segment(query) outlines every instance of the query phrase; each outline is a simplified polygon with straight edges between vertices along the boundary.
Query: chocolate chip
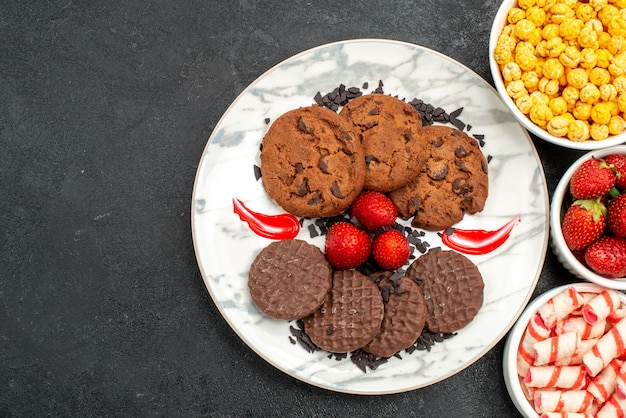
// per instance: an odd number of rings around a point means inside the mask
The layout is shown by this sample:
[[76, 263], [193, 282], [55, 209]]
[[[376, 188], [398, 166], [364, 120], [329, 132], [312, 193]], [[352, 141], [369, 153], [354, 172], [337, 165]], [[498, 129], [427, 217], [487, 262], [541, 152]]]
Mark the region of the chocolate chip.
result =
[[302, 173], [304, 171], [304, 167], [302, 163], [297, 163], [295, 166], [296, 173]]
[[331, 192], [335, 197], [339, 198], [343, 198], [345, 197], [342, 192], [337, 182], [335, 181], [334, 181], [331, 187]]
[[366, 154], [365, 160], [366, 164], [368, 164], [373, 160], [374, 156], [372, 154], [368, 154], [367, 156]]
[[319, 194], [320, 193], [314, 193], [310, 198], [307, 203], [309, 205], [316, 205], [320, 202], [321, 198]]
[[409, 131], [404, 133], [404, 138], [407, 143], [413, 140], [414, 136], [414, 132], [413, 131]]
[[326, 331], [326, 334], [329, 335], [333, 334], [335, 331], [335, 329], [331, 326], [329, 326]]
[[328, 163], [325, 158], [324, 156], [323, 156], [319, 158], [318, 162], [318, 166], [321, 171], [326, 174], [329, 174], [328, 167]]
[[379, 114], [379, 112], [378, 108], [372, 108], [368, 113], [370, 116], [374, 116]]
[[305, 133], [313, 133], [313, 129], [308, 127], [303, 119], [302, 117], [298, 118], [298, 129], [301, 131]]
[[453, 181], [452, 188], [452, 190], [456, 193], [461, 195], [470, 192], [471, 190], [469, 186], [466, 182], [465, 180], [458, 178]]
[[443, 139], [440, 137], [436, 137], [434, 141], [433, 140], [432, 145], [434, 148], [438, 148], [442, 146], [443, 144]]
[[465, 148], [463, 145], [458, 145], [460, 146], [456, 149], [455, 149], [454, 153], [457, 158], [463, 158], [470, 154], [469, 153]]
[[296, 193], [297, 196], [302, 197], [308, 194], [309, 192], [308, 181], [309, 180], [305, 177], [300, 185], [299, 185], [297, 190]]
[[264, 120], [265, 124], [269, 124], [270, 122], [270, 118], [265, 118]]
[[255, 165], [253, 166], [255, 177], [255, 179], [258, 181], [262, 176], [261, 170], [259, 166]]
[[468, 168], [467, 167], [464, 160], [455, 160], [455, 164], [461, 171], [471, 173], [471, 170]]
[[426, 168], [426, 172], [429, 178], [433, 180], [437, 181], [445, 179], [448, 173], [448, 168], [446, 163], [443, 159], [438, 161], [434, 161], [430, 162]]

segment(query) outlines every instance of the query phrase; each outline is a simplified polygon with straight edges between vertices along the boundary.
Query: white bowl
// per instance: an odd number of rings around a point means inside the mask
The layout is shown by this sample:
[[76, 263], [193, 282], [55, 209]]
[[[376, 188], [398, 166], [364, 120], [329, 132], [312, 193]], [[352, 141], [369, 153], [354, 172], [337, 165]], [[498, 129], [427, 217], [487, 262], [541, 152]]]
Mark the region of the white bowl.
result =
[[564, 198], [569, 195], [569, 182], [575, 170], [585, 161], [593, 156], [598, 158], [602, 158], [614, 153], [619, 154], [626, 154], [626, 145], [622, 145], [609, 148], [588, 152], [575, 161], [564, 174], [558, 184], [554, 192], [550, 206], [550, 243], [553, 251], [557, 258], [564, 266], [569, 271], [578, 278], [609, 288], [622, 290], [626, 290], [626, 278], [610, 279], [597, 274], [589, 269], [578, 260], [569, 249], [566, 244], [562, 234], [561, 224], [562, 218], [562, 209]]
[[599, 149], [617, 145], [626, 142], [626, 132], [616, 135], [612, 135], [603, 140], [597, 141], [591, 139], [581, 142], [572, 141], [567, 138], [557, 137], [552, 135], [534, 123], [524, 114], [519, 110], [512, 99], [507, 93], [499, 66], [495, 61], [494, 53], [497, 41], [507, 23], [507, 15], [509, 10], [517, 5], [517, 0], [504, 0], [501, 5], [494, 19], [491, 30], [489, 42], [489, 56], [490, 68], [497, 92], [505, 104], [510, 110], [516, 119], [529, 131], [536, 136], [548, 142], [571, 149], [588, 150]]
[[[517, 370], [517, 354], [519, 345], [524, 332], [529, 322], [541, 306], [546, 303], [549, 299], [572, 286], [579, 292], [590, 292], [599, 293], [605, 289], [604, 287], [589, 283], [574, 283], [555, 288], [542, 294], [535, 299], [528, 305], [511, 330], [505, 343], [503, 357], [503, 373], [506, 387], [510, 397], [518, 410], [524, 417], [531, 418], [537, 418], [538, 416], [531, 404], [526, 398], [519, 380]], [[620, 295], [622, 303], [626, 303], [626, 295]]]

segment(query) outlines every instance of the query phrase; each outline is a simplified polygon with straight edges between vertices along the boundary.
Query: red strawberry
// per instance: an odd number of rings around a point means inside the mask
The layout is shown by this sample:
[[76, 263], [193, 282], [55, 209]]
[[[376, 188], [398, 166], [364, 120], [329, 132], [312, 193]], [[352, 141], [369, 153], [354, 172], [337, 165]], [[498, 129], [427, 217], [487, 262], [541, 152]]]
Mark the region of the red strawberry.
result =
[[626, 237], [626, 193], [611, 200], [607, 208], [608, 225], [612, 232], [616, 235], [620, 237]]
[[595, 199], [609, 192], [616, 182], [616, 175], [605, 161], [592, 157], [580, 165], [578, 169], [574, 172], [570, 181], [570, 192], [575, 199]]
[[620, 237], [608, 236], [604, 236], [590, 246], [585, 253], [585, 260], [587, 264], [592, 270], [601, 275], [610, 278], [618, 278], [626, 276], [626, 239]]
[[390, 229], [381, 233], [373, 239], [372, 246], [372, 255], [377, 264], [382, 268], [386, 270], [394, 270], [403, 266], [408, 260], [410, 252], [409, 244], [407, 238], [400, 232], [394, 229]]
[[562, 223], [562, 231], [565, 242], [570, 250], [578, 250], [588, 246], [602, 236], [606, 227], [606, 219], [605, 215], [606, 209], [602, 204], [594, 200], [576, 200], [568, 209]]
[[369, 258], [371, 250], [371, 241], [368, 234], [351, 223], [342, 221], [332, 225], [327, 232], [325, 244], [325, 254], [331, 265], [337, 269], [342, 270], [355, 268], [362, 264]]
[[616, 173], [616, 181], [615, 186], [621, 190], [626, 190], [626, 155], [614, 154], [605, 157], [604, 159], [607, 164], [612, 165], [614, 170]]
[[360, 194], [351, 206], [350, 214], [357, 219], [362, 226], [368, 231], [372, 232], [381, 227], [391, 227], [394, 223], [397, 217], [397, 209], [393, 202], [386, 196], [379, 192], [371, 191], [367, 191]]

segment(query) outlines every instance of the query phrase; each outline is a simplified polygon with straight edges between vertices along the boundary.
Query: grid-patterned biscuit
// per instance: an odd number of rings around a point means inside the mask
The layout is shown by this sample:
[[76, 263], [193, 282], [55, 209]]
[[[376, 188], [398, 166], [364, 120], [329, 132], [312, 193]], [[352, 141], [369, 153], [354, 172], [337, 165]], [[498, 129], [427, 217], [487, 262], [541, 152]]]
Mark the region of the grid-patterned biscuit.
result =
[[370, 341], [379, 329], [383, 317], [384, 309], [381, 293], [376, 285], [366, 276], [354, 270], [341, 270], [333, 273], [333, 284], [328, 296], [319, 309], [303, 320], [304, 330], [313, 342], [320, 348], [330, 352], [339, 353], [349, 352], [361, 348]]
[[361, 191], [365, 180], [365, 159], [362, 146], [352, 126], [344, 119], [330, 109], [316, 105], [292, 110], [283, 114], [273, 122], [262, 141], [262, 150], [260, 158], [263, 185], [268, 195], [288, 212], [300, 217], [325, 217], [337, 215], [347, 209]]
[[427, 309], [426, 326], [430, 331], [446, 333], [455, 332], [470, 323], [481, 307], [483, 302], [484, 284], [483, 279], [476, 265], [463, 255], [453, 251], [431, 251], [417, 258], [409, 267], [405, 275], [415, 281], [422, 289]]
[[414, 178], [420, 171], [427, 155], [426, 150], [427, 145], [421, 138], [422, 117], [412, 106], [396, 97], [376, 93], [361, 96], [351, 101], [341, 110], [340, 115], [344, 117], [354, 125], [360, 133], [363, 145], [367, 167], [364, 189], [386, 192], [402, 186]]
[[482, 211], [488, 195], [488, 169], [487, 162], [476, 140], [459, 130], [448, 126], [426, 126], [421, 131], [421, 136], [429, 143], [428, 150], [429, 154], [422, 170], [418, 176], [406, 185], [391, 192], [389, 196], [398, 209], [399, 216], [404, 219], [412, 218], [412, 226], [433, 231], [445, 229], [461, 221], [465, 213], [472, 214]]
[[319, 248], [302, 240], [295, 239], [272, 242], [257, 255], [250, 268], [248, 278], [248, 285], [252, 300], [261, 311], [272, 318], [288, 320], [300, 319], [312, 313], [322, 304], [332, 284], [332, 270], [327, 260]]
[[[424, 297], [420, 287], [409, 278], [401, 277], [397, 280], [390, 280], [391, 272], [370, 274], [370, 279], [376, 280], [383, 297], [385, 311], [380, 330], [375, 336], [363, 349], [367, 352], [380, 357], [389, 357], [404, 349], [408, 348], [417, 340], [423, 329], [426, 317], [426, 307]], [[382, 275], [382, 279], [376, 279]]]

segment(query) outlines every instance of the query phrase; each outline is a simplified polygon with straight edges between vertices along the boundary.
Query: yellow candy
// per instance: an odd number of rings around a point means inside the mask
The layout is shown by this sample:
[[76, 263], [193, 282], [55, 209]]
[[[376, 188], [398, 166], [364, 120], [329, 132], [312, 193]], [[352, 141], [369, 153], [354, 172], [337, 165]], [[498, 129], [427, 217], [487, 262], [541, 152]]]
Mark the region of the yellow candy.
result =
[[553, 80], [557, 80], [563, 75], [564, 71], [564, 67], [558, 59], [554, 58], [550, 58], [545, 61], [543, 68], [543, 75], [548, 78]]
[[532, 100], [529, 94], [524, 96], [519, 96], [515, 101], [516, 106], [523, 114], [527, 114], [530, 112], [532, 105]]
[[564, 3], [558, 3], [553, 5], [550, 9], [551, 15], [551, 21], [554, 23], [559, 24], [568, 19], [571, 19], [575, 17], [575, 13], [573, 9]]
[[597, 60], [596, 53], [595, 55], [595, 50], [591, 48], [584, 48], [581, 52], [581, 60], [579, 65], [584, 68], [590, 69], [596, 66]]
[[589, 0], [589, 5], [594, 8], [595, 12], [596, 11], [602, 10], [600, 9], [608, 4], [608, 0]]
[[620, 116], [613, 116], [610, 120], [608, 126], [610, 135], [617, 135], [623, 133], [626, 128], [626, 121]]
[[537, 90], [539, 81], [539, 77], [535, 71], [528, 71], [522, 73], [521, 79], [524, 83], [524, 85], [529, 92], [531, 92]]
[[549, 106], [554, 116], [558, 116], [566, 113], [568, 108], [567, 103], [564, 98], [560, 97], [554, 97], [550, 99]]
[[595, 50], [596, 60], [596, 66], [603, 68], [608, 68], [613, 58], [613, 54], [610, 53], [607, 49], [603, 48]]
[[621, 94], [626, 92], [626, 77], [625, 75], [621, 75], [613, 78], [612, 84], [616, 87], [616, 89], [618, 94]]
[[584, 22], [579, 19], [565, 19], [559, 26], [559, 33], [560, 37], [566, 41], [576, 40], [579, 34], [584, 27]]
[[618, 15], [611, 19], [607, 27], [607, 31], [613, 36], [626, 36], [626, 20], [622, 16]]
[[589, 70], [589, 81], [595, 85], [599, 86], [610, 83], [611, 75], [607, 69], [596, 67]]
[[590, 20], [595, 18], [597, 14], [593, 7], [587, 3], [579, 3], [575, 9], [576, 17], [584, 22], [588, 22]]
[[548, 105], [542, 103], [538, 103], [533, 105], [529, 113], [529, 116], [532, 121], [539, 126], [545, 129], [549, 120], [551, 120], [553, 116], [551, 111]]
[[579, 93], [580, 97], [579, 100], [585, 103], [591, 104], [595, 104], [600, 98], [600, 92], [597, 86], [591, 83], [587, 83], [583, 88], [581, 88]]
[[548, 132], [552, 135], [559, 137], [563, 137], [567, 135], [568, 131], [568, 127], [570, 123], [570, 119], [565, 116], [561, 115], [553, 118], [548, 122], [546, 128]]
[[583, 88], [588, 82], [588, 74], [584, 69], [580, 68], [576, 68], [567, 72], [567, 81], [569, 85], [579, 90]]
[[590, 138], [590, 130], [589, 125], [585, 122], [581, 120], [575, 120], [569, 124], [568, 129], [568, 133], [567, 135], [570, 140], [577, 142], [581, 142], [586, 140]]
[[593, 121], [598, 124], [608, 124], [611, 117], [611, 111], [612, 105], [607, 102], [601, 102], [594, 104], [589, 115]]
[[603, 101], [612, 101], [616, 99], [617, 97], [617, 90], [614, 85], [610, 84], [604, 84], [600, 86], [599, 87], [600, 95], [600, 99]]
[[578, 101], [574, 106], [572, 113], [575, 118], [575, 119], [585, 121], [589, 119], [590, 118], [592, 105], [584, 102]]
[[602, 23], [605, 27], [609, 26], [611, 21], [614, 17], [619, 16], [619, 9], [612, 5], [607, 4], [599, 10], [598, 14], [598, 18]]
[[518, 6], [523, 9], [526, 10], [530, 9], [532, 7], [536, 7], [536, 0], [519, 0], [518, 2]]
[[607, 49], [614, 55], [616, 55], [625, 50], [626, 46], [626, 39], [622, 36], [618, 35], [616, 36], [611, 36], [607, 43], [606, 48]]
[[555, 37], [559, 37], [559, 25], [552, 23], [545, 25], [542, 30], [542, 35], [545, 40], [549, 40]]
[[599, 44], [597, 31], [587, 27], [583, 27], [580, 31], [577, 36], [577, 43], [580, 47], [585, 48], [598, 48]]
[[565, 101], [569, 104], [574, 104], [578, 101], [579, 97], [579, 90], [571, 85], [567, 85], [563, 90], [562, 92], [562, 96]]
[[506, 90], [508, 95], [513, 98], [517, 98], [528, 94], [523, 82], [520, 80], [516, 80], [509, 82], [506, 86]]
[[516, 37], [522, 40], [528, 40], [536, 28], [533, 22], [529, 20], [524, 18], [515, 23], [514, 34]]
[[546, 49], [549, 56], [553, 58], [557, 58], [563, 52], [567, 46], [563, 41], [561, 37], [558, 36], [548, 39], [546, 45]]
[[609, 129], [607, 125], [603, 124], [593, 123], [590, 128], [590, 135], [592, 139], [597, 141], [605, 139], [609, 136]]
[[526, 18], [534, 24], [538, 29], [545, 24], [546, 20], [546, 14], [544, 10], [536, 6], [531, 6], [526, 11]]
[[521, 79], [522, 72], [518, 64], [514, 62], [507, 62], [502, 69], [502, 74], [505, 81], [506, 82], [517, 80]]
[[511, 9], [510, 9], [507, 15], [507, 21], [512, 24], [515, 24], [521, 20], [525, 18], [525, 13], [522, 9], [515, 7]]

